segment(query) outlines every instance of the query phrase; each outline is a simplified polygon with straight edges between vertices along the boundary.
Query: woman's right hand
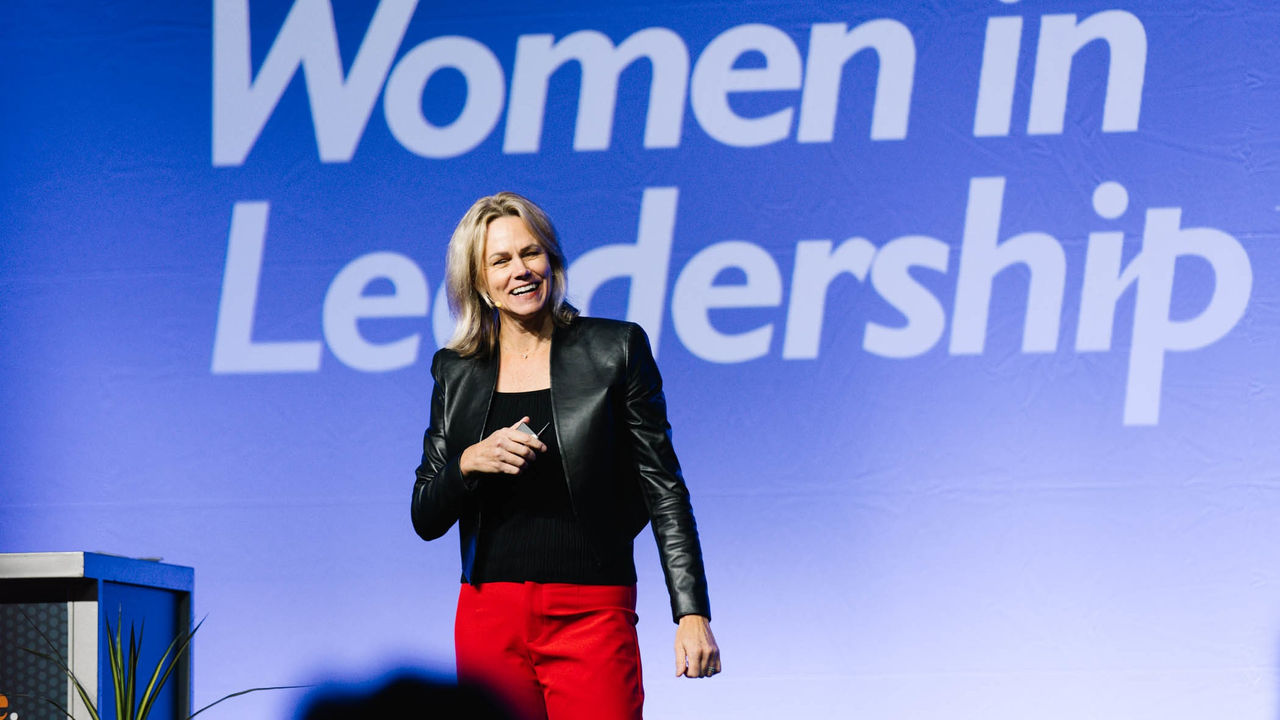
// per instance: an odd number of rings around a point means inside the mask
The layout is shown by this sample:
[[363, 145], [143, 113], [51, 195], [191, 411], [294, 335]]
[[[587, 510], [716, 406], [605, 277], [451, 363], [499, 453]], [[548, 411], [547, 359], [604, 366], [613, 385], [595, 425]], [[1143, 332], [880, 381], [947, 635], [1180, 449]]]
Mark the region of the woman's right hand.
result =
[[525, 417], [511, 426], [499, 429], [483, 440], [467, 448], [462, 454], [459, 461], [459, 467], [464, 477], [477, 473], [506, 474], [515, 475], [523, 471], [525, 467], [535, 459], [537, 454], [547, 450], [547, 446], [535, 436], [517, 429], [523, 423], [529, 422], [531, 418]]

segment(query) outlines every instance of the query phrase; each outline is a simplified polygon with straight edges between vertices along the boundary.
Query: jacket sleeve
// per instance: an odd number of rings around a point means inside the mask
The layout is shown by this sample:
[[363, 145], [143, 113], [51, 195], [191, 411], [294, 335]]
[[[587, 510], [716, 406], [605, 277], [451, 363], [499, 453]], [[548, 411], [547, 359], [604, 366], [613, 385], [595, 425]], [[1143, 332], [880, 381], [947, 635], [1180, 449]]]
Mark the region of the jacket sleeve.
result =
[[425, 540], [432, 540], [445, 534], [460, 517], [471, 492], [460, 471], [459, 462], [460, 456], [450, 456], [448, 452], [445, 404], [446, 390], [439, 367], [442, 359], [437, 355], [432, 364], [433, 386], [429, 426], [424, 435], [422, 459], [416, 471], [416, 478], [411, 505], [412, 520], [415, 531]]
[[688, 490], [673, 448], [661, 378], [644, 331], [638, 325], [632, 325], [627, 340], [625, 421], [637, 467], [641, 492], [647, 506], [669, 593], [674, 621], [689, 613], [710, 617], [710, 605], [702, 556]]

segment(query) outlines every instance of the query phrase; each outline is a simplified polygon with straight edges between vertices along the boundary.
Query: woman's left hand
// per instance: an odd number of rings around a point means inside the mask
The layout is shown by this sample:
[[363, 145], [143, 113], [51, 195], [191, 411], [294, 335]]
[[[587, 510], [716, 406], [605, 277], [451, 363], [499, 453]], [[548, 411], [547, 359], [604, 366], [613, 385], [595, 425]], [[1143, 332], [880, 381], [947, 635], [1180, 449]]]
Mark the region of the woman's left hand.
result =
[[675, 637], [676, 675], [691, 678], [709, 677], [720, 672], [722, 668], [719, 648], [709, 625], [709, 619], [704, 616], [691, 614], [680, 617]]

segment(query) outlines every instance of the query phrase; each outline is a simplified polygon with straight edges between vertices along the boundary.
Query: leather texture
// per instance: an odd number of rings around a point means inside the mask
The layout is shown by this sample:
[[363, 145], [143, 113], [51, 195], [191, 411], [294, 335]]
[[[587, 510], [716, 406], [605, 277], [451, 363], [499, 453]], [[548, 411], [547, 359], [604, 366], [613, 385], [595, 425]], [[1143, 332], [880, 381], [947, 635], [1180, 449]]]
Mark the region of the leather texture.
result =
[[[581, 317], [554, 332], [551, 347], [551, 391], [554, 425], [576, 518], [598, 543], [629, 543], [651, 522], [671, 600], [673, 620], [690, 613], [711, 617], [703, 560], [688, 492], [672, 443], [662, 384], [645, 332], [635, 323]], [[481, 440], [497, 378], [497, 358], [464, 358], [445, 348], [433, 357], [431, 416], [411, 501], [414, 530], [425, 540], [438, 538], [459, 522], [463, 577], [471, 581], [478, 536], [483, 524], [474, 483], [465, 483], [458, 465], [463, 450]]]

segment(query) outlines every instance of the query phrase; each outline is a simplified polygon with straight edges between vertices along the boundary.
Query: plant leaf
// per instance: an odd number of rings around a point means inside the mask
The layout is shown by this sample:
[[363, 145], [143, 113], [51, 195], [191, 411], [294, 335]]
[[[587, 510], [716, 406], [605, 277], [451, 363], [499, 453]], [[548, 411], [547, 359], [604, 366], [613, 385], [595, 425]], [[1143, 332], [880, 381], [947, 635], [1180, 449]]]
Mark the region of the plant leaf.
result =
[[[204, 623], [204, 617], [189, 631], [179, 632], [160, 658], [136, 707], [132, 701], [137, 689], [136, 674], [144, 628], [140, 626], [135, 634], [132, 624], [128, 654], [126, 659], [122, 633], [123, 623], [121, 610], [114, 629], [109, 620], [105, 620], [108, 655], [116, 701], [116, 720], [146, 720], [160, 692], [184, 655], [188, 652], [194, 635]], [[55, 663], [70, 680], [92, 720], [101, 720], [94, 701], [62, 657], [57, 647], [24, 612], [28, 623], [34, 628], [53, 653], [49, 654], [26, 648], [19, 648], [25, 652]], [[252, 688], [228, 694], [187, 716], [189, 720], [228, 699], [260, 691], [309, 688], [313, 685], [287, 685]], [[69, 720], [77, 720], [67, 709], [53, 700], [43, 698]]]
[[[75, 720], [74, 716], [64, 707], [60, 704], [53, 700], [48, 698], [39, 698], [56, 708], [61, 713], [71, 720]], [[23, 697], [23, 695], [18, 695], [18, 697]], [[32, 696], [24, 696], [28, 698]]]
[[289, 685], [287, 686], [274, 686], [253, 688], [228, 694], [217, 700], [201, 708], [187, 717], [187, 720], [190, 720], [204, 711], [226, 700], [243, 695], [259, 691], [285, 689], [297, 689], [313, 687], [313, 685]]
[[183, 636], [180, 634], [174, 638], [157, 663], [139, 701], [137, 720], [145, 720], [149, 713], [152, 706], [168, 678], [169, 674], [180, 658], [181, 653], [174, 654], [175, 648]]
[[115, 710], [116, 720], [128, 720], [124, 710], [123, 699], [124, 695], [123, 678], [125, 664], [123, 655], [121, 634], [122, 618], [118, 615], [117, 624], [113, 631], [109, 620], [104, 618], [108, 644], [108, 653], [111, 669], [112, 684], [114, 689]]
[[[75, 690], [91, 716], [92, 720], [100, 720], [94, 703], [83, 686], [70, 668], [65, 665], [60, 657], [53, 656], [25, 648], [20, 648], [24, 651], [57, 664], [72, 682]], [[42, 698], [47, 702], [53, 705], [73, 720], [73, 716], [54, 700], [47, 698]]]
[[184, 631], [175, 636], [158, 663], [144, 692], [139, 707], [139, 713], [136, 720], [145, 720], [158, 696], [173, 671], [189, 647], [194, 635], [203, 623], [204, 618], [189, 631]]
[[125, 679], [126, 691], [126, 701], [127, 713], [122, 720], [139, 720], [137, 713], [138, 705], [136, 696], [137, 668], [140, 656], [142, 636], [145, 629], [145, 620], [138, 628], [135, 636], [135, 627], [131, 624], [128, 664], [128, 671]]
[[[55, 663], [66, 675], [72, 682], [77, 693], [90, 715], [92, 720], [100, 720], [96, 704], [71, 669], [63, 659], [57, 647], [31, 618], [23, 611], [19, 609], [24, 618], [32, 627], [51, 650], [53, 655], [46, 654], [27, 648], [22, 648], [24, 651]], [[64, 708], [51, 699], [45, 699], [70, 717]]]

